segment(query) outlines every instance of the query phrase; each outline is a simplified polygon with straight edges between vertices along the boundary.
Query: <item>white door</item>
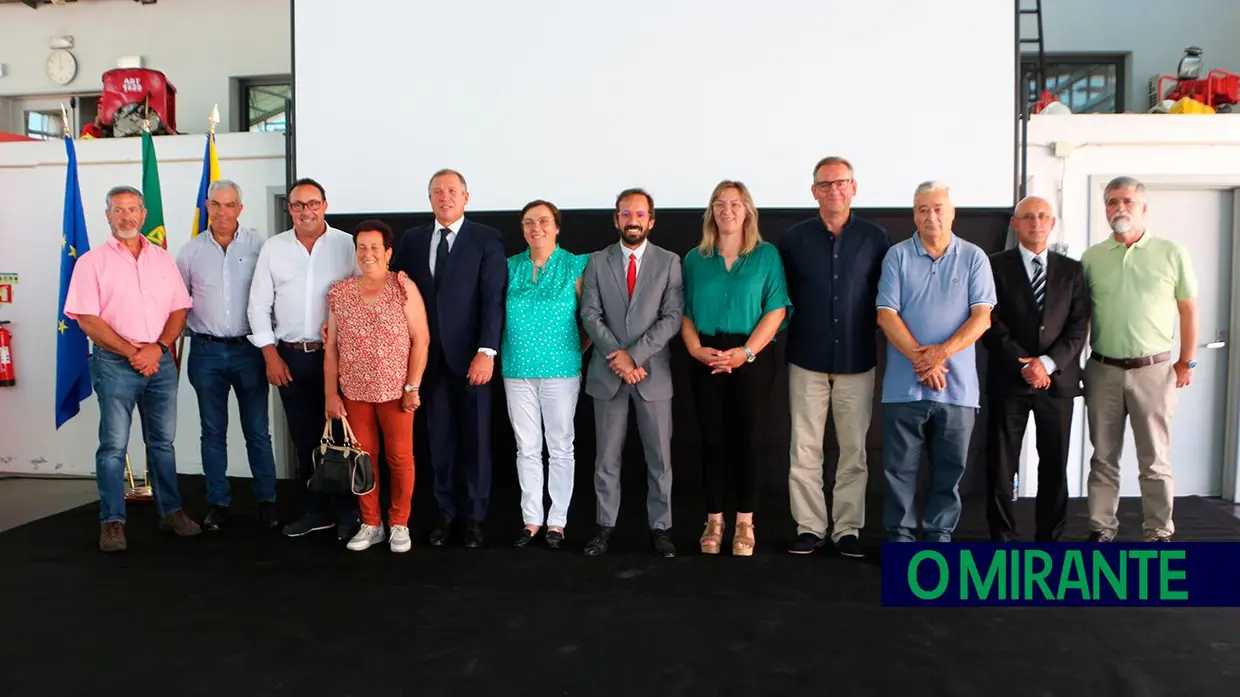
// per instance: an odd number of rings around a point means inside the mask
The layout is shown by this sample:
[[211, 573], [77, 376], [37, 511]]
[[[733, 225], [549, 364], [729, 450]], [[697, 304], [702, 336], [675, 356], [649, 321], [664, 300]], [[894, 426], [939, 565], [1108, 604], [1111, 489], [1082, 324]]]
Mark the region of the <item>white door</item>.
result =
[[[1158, 188], [1154, 185], [1147, 190], [1147, 229], [1154, 235], [1174, 240], [1185, 246], [1193, 263], [1198, 282], [1198, 363], [1190, 386], [1180, 389], [1171, 427], [1171, 464], [1176, 496], [1218, 496], [1222, 494], [1227, 378], [1231, 307], [1232, 249], [1235, 197], [1232, 190], [1217, 190]], [[1121, 465], [1121, 496], [1140, 496], [1137, 462], [1131, 427], [1126, 430]], [[1178, 327], [1176, 348], [1172, 350], [1173, 361], [1178, 357]]]

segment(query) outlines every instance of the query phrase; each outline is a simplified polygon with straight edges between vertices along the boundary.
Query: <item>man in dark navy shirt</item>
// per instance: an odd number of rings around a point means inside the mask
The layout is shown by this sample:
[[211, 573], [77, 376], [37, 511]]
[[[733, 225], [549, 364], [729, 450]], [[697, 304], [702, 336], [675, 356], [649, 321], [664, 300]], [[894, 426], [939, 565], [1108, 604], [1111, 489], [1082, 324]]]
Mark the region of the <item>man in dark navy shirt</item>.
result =
[[[863, 557], [859, 535], [865, 523], [865, 496], [867, 480], [866, 439], [871, 420], [877, 350], [876, 295], [884, 257], [891, 244], [886, 230], [853, 214], [850, 205], [858, 189], [851, 163], [839, 157], [826, 157], [815, 165], [811, 191], [819, 206], [819, 215], [789, 228], [779, 242], [791, 299], [797, 310], [791, 315], [786, 352], [789, 369], [791, 432], [789, 487], [791, 512], [798, 525], [798, 535], [788, 551], [807, 555], [822, 545], [830, 528], [832, 542], [843, 556]], [[833, 492], [833, 509], [829, 518], [824, 495], [823, 446], [828, 409], [832, 402], [835, 428], [840, 451]]]

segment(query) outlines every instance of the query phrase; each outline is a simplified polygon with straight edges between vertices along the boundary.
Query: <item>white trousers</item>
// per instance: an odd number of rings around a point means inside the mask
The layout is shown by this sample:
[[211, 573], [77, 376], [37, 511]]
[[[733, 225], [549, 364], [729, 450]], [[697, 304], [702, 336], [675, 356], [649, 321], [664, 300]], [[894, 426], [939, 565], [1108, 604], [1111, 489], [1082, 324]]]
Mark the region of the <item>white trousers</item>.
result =
[[[524, 379], [504, 378], [504, 384], [507, 406], [516, 444], [516, 461], [520, 486], [523, 522], [528, 525], [564, 527], [573, 490], [575, 458], [574, 453], [574, 418], [581, 382], [580, 378]], [[544, 519], [544, 480], [551, 500], [550, 510]], [[544, 478], [543, 451], [544, 438], [549, 456]]]

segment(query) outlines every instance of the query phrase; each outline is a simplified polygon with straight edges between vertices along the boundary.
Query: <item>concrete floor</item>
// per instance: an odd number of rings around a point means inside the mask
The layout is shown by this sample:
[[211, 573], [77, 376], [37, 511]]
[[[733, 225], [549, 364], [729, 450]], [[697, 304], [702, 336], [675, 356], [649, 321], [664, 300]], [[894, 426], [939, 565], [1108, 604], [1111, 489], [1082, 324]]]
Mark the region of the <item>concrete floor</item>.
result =
[[34, 478], [0, 475], [0, 531], [8, 530], [24, 524], [90, 503], [98, 498], [95, 479]]
[[[98, 499], [96, 485], [94, 479], [42, 478], [28, 478], [17, 475], [0, 475], [0, 532], [92, 502]], [[1229, 506], [1234, 515], [1240, 518], [1240, 505]]]

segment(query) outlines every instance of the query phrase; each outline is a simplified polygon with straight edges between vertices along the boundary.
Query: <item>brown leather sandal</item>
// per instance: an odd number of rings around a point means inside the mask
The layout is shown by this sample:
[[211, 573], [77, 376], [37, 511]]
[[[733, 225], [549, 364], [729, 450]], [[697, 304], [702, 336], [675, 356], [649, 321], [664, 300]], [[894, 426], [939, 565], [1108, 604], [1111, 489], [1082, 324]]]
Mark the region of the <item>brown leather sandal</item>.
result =
[[700, 549], [703, 554], [719, 554], [723, 538], [724, 525], [723, 521], [714, 521], [708, 520], [705, 525], [705, 530], [700, 540]]
[[754, 524], [751, 522], [741, 522], [737, 522], [733, 540], [733, 556], [752, 556], [756, 545], [756, 540], [754, 536]]

